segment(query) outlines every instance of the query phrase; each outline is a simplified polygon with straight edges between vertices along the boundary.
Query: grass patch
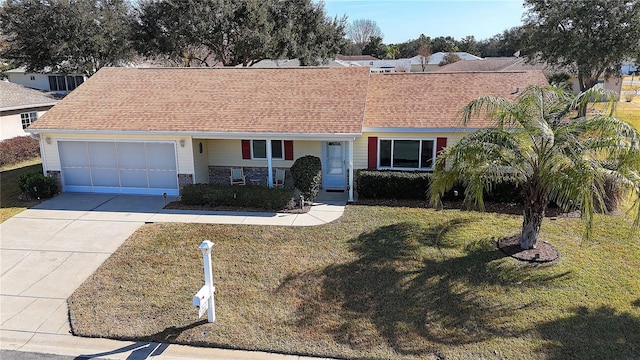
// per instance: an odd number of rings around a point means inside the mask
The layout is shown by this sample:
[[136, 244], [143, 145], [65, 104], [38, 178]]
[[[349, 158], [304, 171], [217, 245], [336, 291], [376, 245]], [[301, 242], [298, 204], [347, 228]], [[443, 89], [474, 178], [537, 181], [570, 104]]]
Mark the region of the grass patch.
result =
[[[342, 219], [323, 226], [306, 228], [199, 224], [151, 224], [139, 229], [68, 299], [72, 329], [76, 335], [155, 341], [346, 358], [402, 359], [443, 358], [544, 358], [636, 358], [640, 352], [640, 243], [629, 236], [630, 225], [619, 217], [596, 215], [593, 240], [582, 242], [583, 225], [577, 218], [544, 219], [542, 236], [564, 255], [559, 265], [539, 267], [518, 263], [495, 249], [495, 240], [519, 232], [521, 216], [448, 210], [360, 205], [348, 206]], [[202, 285], [202, 256], [197, 246], [205, 239], [214, 240], [213, 263], [216, 286], [217, 322], [213, 325], [197, 319], [197, 311], [191, 306], [191, 297]]]
[[638, 129], [640, 130], [640, 96], [635, 96], [632, 102], [620, 101], [616, 106], [616, 110], [614, 115], [619, 118], [627, 121], [634, 125]]
[[31, 201], [20, 200], [20, 196], [21, 192], [19, 188], [18, 179], [21, 174], [34, 173], [42, 173], [41, 158], [37, 158], [27, 161], [10, 165], [0, 168], [0, 222], [3, 222], [9, 218], [39, 203], [37, 200]]

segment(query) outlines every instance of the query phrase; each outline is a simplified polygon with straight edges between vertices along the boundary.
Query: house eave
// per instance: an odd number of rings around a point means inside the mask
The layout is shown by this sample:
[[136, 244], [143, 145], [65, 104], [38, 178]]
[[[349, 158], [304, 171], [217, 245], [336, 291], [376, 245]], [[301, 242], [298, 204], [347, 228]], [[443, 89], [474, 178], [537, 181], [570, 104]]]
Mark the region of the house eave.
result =
[[12, 106], [4, 107], [0, 107], [0, 112], [18, 110], [36, 108], [43, 107], [54, 106], [59, 102], [54, 102], [50, 103], [34, 104], [29, 104]]
[[397, 127], [393, 128], [387, 127], [363, 127], [363, 133], [371, 132], [402, 133], [453, 133], [472, 133], [476, 131], [482, 128], [451, 127], [453, 128], [422, 128]]
[[119, 130], [85, 130], [63, 129], [31, 129], [27, 128], [25, 131], [33, 134], [52, 133], [58, 134], [75, 135], [140, 135], [149, 136], [154, 135], [158, 136], [187, 137], [202, 139], [276, 139], [318, 141], [329, 140], [354, 140], [362, 136], [362, 133], [274, 133], [252, 132], [204, 132], [182, 131], [155, 131], [135, 130], [131, 131]]

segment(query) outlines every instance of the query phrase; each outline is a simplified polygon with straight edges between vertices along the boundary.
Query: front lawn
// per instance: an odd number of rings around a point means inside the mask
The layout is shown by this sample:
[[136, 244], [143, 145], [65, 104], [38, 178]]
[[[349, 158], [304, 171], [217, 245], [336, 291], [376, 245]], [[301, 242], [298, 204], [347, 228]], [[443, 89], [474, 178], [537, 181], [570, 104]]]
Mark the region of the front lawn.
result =
[[34, 173], [42, 173], [42, 167], [41, 160], [39, 157], [34, 159], [19, 163], [5, 166], [0, 169], [0, 223], [17, 214], [39, 203], [37, 200], [21, 200], [20, 197], [21, 192], [18, 183], [18, 179], [21, 174]]
[[[522, 219], [513, 215], [418, 208], [350, 205], [341, 219], [323, 226], [304, 228], [257, 226], [188, 224], [147, 224], [126, 241], [69, 299], [71, 326], [76, 335], [182, 343], [186, 344], [347, 358], [397, 359], [440, 358], [576, 359], [633, 358], [640, 356], [640, 241], [629, 235], [630, 225], [618, 216], [596, 216], [593, 240], [582, 241], [583, 224], [576, 218], [544, 219], [542, 236], [562, 253], [562, 260], [554, 266], [533, 266], [508, 258], [495, 248], [495, 240], [518, 232]], [[211, 325], [198, 318], [190, 299], [203, 284], [202, 255], [197, 246], [205, 239], [213, 240], [213, 267], [217, 291], [216, 298], [217, 322]]]

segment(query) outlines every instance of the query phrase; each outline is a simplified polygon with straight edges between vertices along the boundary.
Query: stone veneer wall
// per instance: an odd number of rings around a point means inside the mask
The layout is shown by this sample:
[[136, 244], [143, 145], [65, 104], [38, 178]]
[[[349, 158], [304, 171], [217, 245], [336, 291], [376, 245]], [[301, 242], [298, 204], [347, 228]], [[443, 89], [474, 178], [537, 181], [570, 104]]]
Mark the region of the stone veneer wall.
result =
[[56, 170], [48, 170], [47, 172], [47, 176], [53, 178], [55, 181], [58, 187], [58, 191], [61, 192], [62, 192], [63, 188], [61, 178], [61, 172]]
[[179, 190], [183, 190], [181, 189], [186, 185], [193, 184], [193, 174], [178, 174], [178, 180]]
[[[250, 185], [251, 184], [262, 185], [266, 186], [268, 181], [268, 167], [243, 167], [243, 171], [246, 179], [246, 183]], [[209, 182], [212, 184], [219, 184], [230, 185], [230, 177], [231, 169], [236, 167], [216, 166], [209, 166]], [[285, 170], [285, 187], [293, 187], [293, 181], [289, 168], [280, 168]], [[273, 169], [273, 176], [275, 180], [275, 166]]]

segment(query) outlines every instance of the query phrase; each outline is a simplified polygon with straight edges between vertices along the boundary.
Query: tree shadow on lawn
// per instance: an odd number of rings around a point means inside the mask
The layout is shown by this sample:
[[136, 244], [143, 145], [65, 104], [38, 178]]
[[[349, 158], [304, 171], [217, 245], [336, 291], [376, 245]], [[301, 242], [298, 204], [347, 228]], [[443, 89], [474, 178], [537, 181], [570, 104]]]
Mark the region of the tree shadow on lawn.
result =
[[571, 309], [571, 316], [544, 323], [535, 327], [543, 339], [550, 340], [549, 345], [540, 347], [538, 351], [544, 354], [547, 359], [640, 359], [640, 318], [625, 312], [621, 313], [610, 307], [604, 306], [594, 309], [582, 306]]
[[297, 326], [331, 334], [336, 342], [363, 350], [378, 347], [381, 340], [398, 353], [408, 355], [422, 355], [436, 351], [434, 344], [455, 345], [478, 342], [494, 337], [515, 337], [519, 334], [504, 324], [513, 313], [534, 304], [502, 304], [491, 302], [487, 296], [492, 286], [518, 287], [550, 281], [566, 275], [547, 276], [538, 272], [512, 266], [503, 266], [495, 261], [504, 257], [490, 238], [466, 245], [463, 256], [455, 256], [458, 245], [444, 242], [445, 233], [467, 225], [469, 219], [452, 221], [435, 227], [427, 228], [411, 223], [400, 223], [379, 228], [369, 233], [364, 233], [351, 241], [351, 248], [358, 256], [357, 260], [291, 276], [280, 287], [280, 292], [290, 289], [303, 298], [298, 309]]

